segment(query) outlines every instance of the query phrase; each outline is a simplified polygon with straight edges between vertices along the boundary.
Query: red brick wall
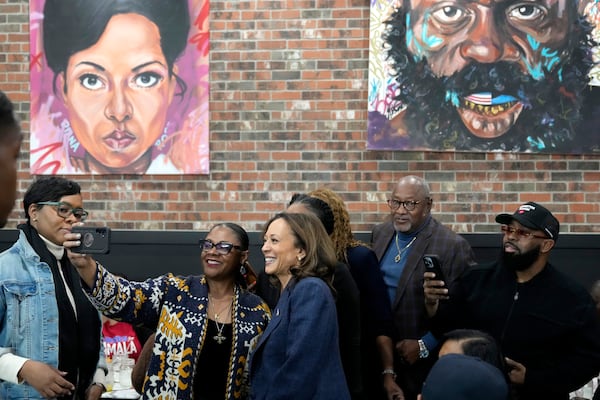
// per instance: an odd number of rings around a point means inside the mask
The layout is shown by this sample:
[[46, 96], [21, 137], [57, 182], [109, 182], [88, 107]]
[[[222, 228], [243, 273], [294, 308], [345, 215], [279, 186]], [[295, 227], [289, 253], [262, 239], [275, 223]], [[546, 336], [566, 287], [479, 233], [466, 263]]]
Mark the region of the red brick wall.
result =
[[[389, 212], [385, 204], [392, 182], [409, 173], [425, 177], [431, 184], [434, 195], [434, 214], [459, 232], [497, 232], [494, 215], [505, 210], [512, 212], [519, 203], [529, 200], [539, 201], [555, 211], [563, 226], [562, 232], [600, 232], [600, 157], [506, 154], [366, 151], [369, 1], [363, 0], [211, 0], [211, 174], [207, 176], [141, 176], [77, 177], [84, 189], [85, 205], [91, 212], [91, 220], [118, 229], [181, 230], [205, 230], [215, 222], [228, 220], [240, 223], [251, 231], [258, 230], [273, 213], [282, 209], [292, 193], [328, 186], [342, 194], [350, 210], [355, 231], [368, 231]], [[24, 0], [0, 0], [0, 87], [16, 102], [26, 139], [19, 164], [21, 195], [30, 183], [29, 166], [28, 2]], [[8, 225], [13, 228], [20, 220], [22, 212], [19, 204]]]

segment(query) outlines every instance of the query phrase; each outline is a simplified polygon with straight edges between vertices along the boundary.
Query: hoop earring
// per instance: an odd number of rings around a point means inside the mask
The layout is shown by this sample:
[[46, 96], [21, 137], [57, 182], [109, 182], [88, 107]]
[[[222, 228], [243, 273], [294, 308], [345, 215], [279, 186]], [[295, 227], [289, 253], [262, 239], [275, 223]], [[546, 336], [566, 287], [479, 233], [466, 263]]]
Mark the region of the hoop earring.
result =
[[245, 276], [247, 273], [247, 271], [244, 264], [241, 264], [240, 268], [239, 272], [240, 270], [241, 275]]

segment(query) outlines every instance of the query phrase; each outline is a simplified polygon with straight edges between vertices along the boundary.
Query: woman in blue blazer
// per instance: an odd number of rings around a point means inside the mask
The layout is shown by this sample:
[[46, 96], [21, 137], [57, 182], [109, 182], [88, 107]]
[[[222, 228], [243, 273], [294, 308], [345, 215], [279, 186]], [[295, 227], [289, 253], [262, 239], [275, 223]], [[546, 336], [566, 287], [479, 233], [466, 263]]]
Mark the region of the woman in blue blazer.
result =
[[265, 259], [265, 271], [277, 279], [282, 291], [278, 302], [272, 314], [272, 319], [259, 341], [250, 361], [251, 398], [258, 400], [297, 399], [344, 400], [350, 398], [341, 362], [338, 340], [338, 329], [335, 302], [331, 286], [332, 275], [337, 262], [332, 243], [321, 222], [314, 215], [282, 213], [273, 217], [265, 226], [263, 252]]

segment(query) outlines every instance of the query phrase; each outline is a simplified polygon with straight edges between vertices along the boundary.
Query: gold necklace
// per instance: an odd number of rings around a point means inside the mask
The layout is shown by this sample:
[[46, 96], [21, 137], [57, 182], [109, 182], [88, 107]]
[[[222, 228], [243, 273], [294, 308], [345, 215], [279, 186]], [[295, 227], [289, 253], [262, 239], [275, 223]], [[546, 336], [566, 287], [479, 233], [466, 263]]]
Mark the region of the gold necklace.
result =
[[226, 338], [223, 334], [223, 330], [226, 322], [219, 324], [220, 314], [226, 310], [230, 310], [227, 314], [223, 316], [225, 320], [231, 311], [233, 304], [233, 296], [231, 302], [226, 305], [221, 311], [217, 312], [215, 310], [214, 300], [212, 298], [209, 293], [208, 297], [209, 299], [209, 308], [212, 303], [214, 314], [214, 319], [217, 330], [217, 335], [213, 336], [213, 340], [217, 341], [218, 344], [222, 344]]
[[401, 250], [399, 245], [398, 238], [398, 232], [396, 232], [395, 238], [395, 242], [398, 253], [394, 258], [394, 262], [398, 263], [401, 261], [402, 255], [413, 243], [416, 239], [416, 236], [412, 238], [412, 240], [403, 248]]

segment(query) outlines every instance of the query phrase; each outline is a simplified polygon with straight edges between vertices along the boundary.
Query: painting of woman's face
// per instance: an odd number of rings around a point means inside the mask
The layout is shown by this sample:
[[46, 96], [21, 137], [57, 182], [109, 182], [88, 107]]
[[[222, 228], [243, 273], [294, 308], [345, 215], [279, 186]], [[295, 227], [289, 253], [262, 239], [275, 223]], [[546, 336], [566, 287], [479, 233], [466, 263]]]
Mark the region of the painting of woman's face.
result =
[[93, 46], [73, 54], [70, 58], [65, 73], [61, 74], [60, 81], [72, 128], [79, 141], [95, 161], [109, 168], [125, 168], [143, 158], [149, 158], [152, 145], [160, 136], [166, 123], [168, 107], [172, 100], [176, 86], [176, 78], [171, 74], [161, 47], [161, 38], [157, 26], [145, 17], [137, 14], [117, 14], [110, 19], [104, 32]]

